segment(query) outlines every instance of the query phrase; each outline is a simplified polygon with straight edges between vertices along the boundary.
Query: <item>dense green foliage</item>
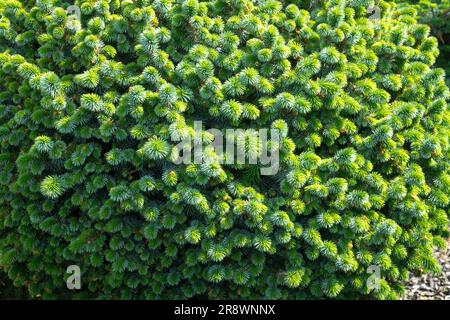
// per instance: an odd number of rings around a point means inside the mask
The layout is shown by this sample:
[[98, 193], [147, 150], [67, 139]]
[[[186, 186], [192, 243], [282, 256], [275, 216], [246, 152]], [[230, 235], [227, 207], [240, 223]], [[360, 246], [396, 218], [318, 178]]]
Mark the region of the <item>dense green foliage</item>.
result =
[[440, 54], [437, 60], [436, 65], [445, 69], [447, 76], [447, 84], [450, 83], [450, 22], [450, 0], [396, 0], [397, 2], [406, 4], [406, 5], [414, 7], [417, 11], [419, 16], [419, 21], [430, 26], [431, 28], [431, 33], [438, 39]]
[[[439, 271], [439, 265], [432, 255], [433, 247], [444, 245], [443, 234], [447, 228], [450, 190], [449, 151], [450, 113], [446, 105], [449, 95], [443, 70], [432, 67], [438, 54], [438, 40], [430, 35], [430, 28], [417, 22], [412, 11], [381, 0], [381, 19], [370, 19], [366, 9], [375, 3], [370, 0], [285, 1], [265, 0], [134, 0], [76, 0], [82, 14], [81, 22], [66, 13], [69, 1], [47, 0], [28, 1], [2, 0], [0, 10], [0, 264], [16, 286], [27, 287], [31, 297], [153, 298], [362, 298], [393, 299], [402, 293], [402, 283], [410, 271]], [[174, 164], [173, 147], [180, 138], [193, 135], [193, 120], [202, 120], [205, 128], [276, 128], [280, 133], [280, 171], [274, 176], [260, 176], [259, 165]], [[66, 267], [74, 264], [82, 267], [82, 290], [69, 292], [64, 281]], [[377, 288], [367, 286], [369, 266], [380, 266], [382, 279]], [[204, 132], [205, 147], [212, 135]]]

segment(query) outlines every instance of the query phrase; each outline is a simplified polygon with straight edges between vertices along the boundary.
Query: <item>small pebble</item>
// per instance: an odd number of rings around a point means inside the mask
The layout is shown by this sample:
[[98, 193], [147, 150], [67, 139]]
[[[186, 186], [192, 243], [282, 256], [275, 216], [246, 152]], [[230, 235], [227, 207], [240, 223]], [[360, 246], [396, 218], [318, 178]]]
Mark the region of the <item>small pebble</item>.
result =
[[[450, 300], [450, 249], [444, 251], [436, 251], [436, 257], [442, 267], [442, 271], [440, 275], [423, 275], [415, 276], [411, 274], [409, 280], [406, 284], [406, 293], [403, 299], [406, 300]], [[447, 246], [450, 248], [450, 240]]]

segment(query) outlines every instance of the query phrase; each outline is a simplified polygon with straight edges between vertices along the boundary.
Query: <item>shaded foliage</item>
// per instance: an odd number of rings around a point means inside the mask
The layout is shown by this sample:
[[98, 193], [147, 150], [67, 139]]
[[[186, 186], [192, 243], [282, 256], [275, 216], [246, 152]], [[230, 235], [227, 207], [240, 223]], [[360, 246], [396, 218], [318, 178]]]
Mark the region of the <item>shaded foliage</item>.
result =
[[[30, 297], [55, 298], [132, 298], [149, 299], [198, 298], [255, 299], [358, 298], [397, 299], [409, 272], [438, 272], [440, 267], [433, 255], [433, 247], [445, 245], [450, 193], [448, 90], [443, 69], [432, 67], [439, 53], [438, 40], [430, 35], [430, 27], [417, 22], [414, 10], [380, 0], [381, 19], [370, 19], [367, 8], [376, 4], [371, 0], [281, 1], [269, 0], [154, 0], [75, 0], [81, 11], [81, 21], [66, 12], [69, 2], [54, 0], [18, 1], [0, 1], [0, 238], [0, 264], [14, 284], [27, 289]], [[222, 163], [207, 141], [213, 140], [208, 128], [273, 128], [281, 137], [279, 143], [271, 137], [269, 143], [280, 153], [280, 169], [272, 176], [263, 176], [255, 165]], [[187, 137], [196, 138], [203, 136], [205, 164], [176, 164], [177, 143]], [[68, 265], [80, 265], [82, 290], [68, 291], [64, 279]], [[368, 269], [379, 266], [382, 277], [377, 286], [370, 286]], [[243, 148], [259, 155], [263, 146], [248, 136]], [[194, 120], [203, 120], [201, 133], [195, 132]]]

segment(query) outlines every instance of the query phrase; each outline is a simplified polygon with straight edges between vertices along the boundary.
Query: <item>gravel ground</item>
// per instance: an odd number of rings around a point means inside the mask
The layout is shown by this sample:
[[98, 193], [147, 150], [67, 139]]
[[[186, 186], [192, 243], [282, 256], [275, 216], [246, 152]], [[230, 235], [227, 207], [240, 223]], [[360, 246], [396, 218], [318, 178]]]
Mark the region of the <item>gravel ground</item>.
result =
[[442, 271], [440, 275], [435, 276], [431, 275], [411, 276], [411, 277], [406, 286], [406, 294], [404, 298], [406, 300], [450, 300], [450, 242], [449, 242], [445, 251], [436, 252], [436, 255], [442, 267]]

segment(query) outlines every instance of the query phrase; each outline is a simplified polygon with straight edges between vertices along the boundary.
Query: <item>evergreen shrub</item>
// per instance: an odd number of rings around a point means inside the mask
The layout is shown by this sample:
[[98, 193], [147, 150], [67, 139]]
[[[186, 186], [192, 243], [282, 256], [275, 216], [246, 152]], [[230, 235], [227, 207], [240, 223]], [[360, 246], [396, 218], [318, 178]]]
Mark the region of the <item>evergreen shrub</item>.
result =
[[397, 0], [395, 1], [408, 6], [412, 6], [417, 12], [419, 22], [429, 25], [431, 28], [431, 34], [438, 39], [440, 54], [437, 59], [436, 66], [443, 67], [446, 71], [447, 77], [446, 81], [448, 86], [450, 82], [449, 73], [450, 75], [450, 23], [448, 22], [450, 18], [450, 0]]

